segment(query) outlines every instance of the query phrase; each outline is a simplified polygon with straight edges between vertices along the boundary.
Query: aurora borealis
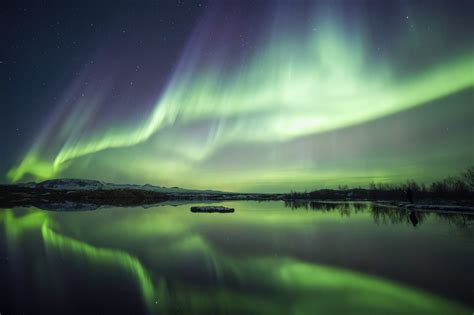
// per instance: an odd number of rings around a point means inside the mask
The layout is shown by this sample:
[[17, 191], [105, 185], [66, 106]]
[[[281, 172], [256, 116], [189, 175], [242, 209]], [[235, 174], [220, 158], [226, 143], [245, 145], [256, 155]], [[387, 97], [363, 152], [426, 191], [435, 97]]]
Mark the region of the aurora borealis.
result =
[[[1, 168], [4, 183], [64, 177], [90, 178], [120, 183], [135, 183], [235, 191], [285, 191], [343, 184], [365, 185], [371, 182], [429, 181], [458, 172], [474, 162], [473, 134], [474, 100], [474, 7], [470, 1], [296, 1], [144, 2], [139, 6], [119, 2], [112, 10], [101, 6], [92, 14], [86, 5], [79, 8], [53, 7], [46, 16], [41, 7], [5, 8], [2, 13], [14, 27], [0, 67], [8, 73], [8, 90], [2, 110], [6, 137], [2, 137]], [[45, 29], [51, 30], [46, 36], [35, 33]]]

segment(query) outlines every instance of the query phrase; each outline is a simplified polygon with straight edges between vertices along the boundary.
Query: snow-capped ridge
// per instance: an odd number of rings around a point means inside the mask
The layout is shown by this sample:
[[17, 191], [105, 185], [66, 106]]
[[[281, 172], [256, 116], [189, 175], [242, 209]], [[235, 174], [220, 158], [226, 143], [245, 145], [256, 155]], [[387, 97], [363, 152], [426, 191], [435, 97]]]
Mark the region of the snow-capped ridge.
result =
[[38, 183], [30, 183], [20, 184], [20, 186], [32, 188], [36, 188], [60, 190], [100, 190], [123, 189], [134, 189], [167, 193], [223, 193], [219, 191], [205, 190], [197, 190], [174, 187], [169, 188], [160, 186], [156, 186], [149, 184], [142, 185], [132, 184], [118, 184], [108, 183], [101, 181], [84, 179], [64, 178], [62, 179], [56, 179], [48, 180]]

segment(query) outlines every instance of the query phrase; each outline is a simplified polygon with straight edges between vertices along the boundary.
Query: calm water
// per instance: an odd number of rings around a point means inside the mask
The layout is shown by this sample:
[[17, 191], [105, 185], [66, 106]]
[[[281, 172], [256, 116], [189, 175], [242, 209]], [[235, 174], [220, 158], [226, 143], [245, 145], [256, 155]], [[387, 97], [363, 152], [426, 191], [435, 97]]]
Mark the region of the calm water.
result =
[[75, 313], [184, 314], [457, 314], [471, 314], [474, 309], [474, 217], [401, 212], [364, 204], [285, 204], [281, 202], [227, 202], [220, 205], [235, 207], [236, 212], [229, 214], [190, 213], [190, 205], [141, 208], [116, 208], [77, 212], [57, 212], [34, 209], [0, 209], [0, 314]]

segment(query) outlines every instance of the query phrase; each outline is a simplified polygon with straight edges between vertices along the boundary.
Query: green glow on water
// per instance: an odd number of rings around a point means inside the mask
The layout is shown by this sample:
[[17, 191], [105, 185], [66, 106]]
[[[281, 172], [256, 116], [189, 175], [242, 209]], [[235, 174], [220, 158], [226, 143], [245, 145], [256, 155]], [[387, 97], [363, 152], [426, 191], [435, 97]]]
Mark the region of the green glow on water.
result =
[[387, 280], [336, 268], [290, 260], [283, 260], [274, 267], [275, 280], [281, 285], [287, 287], [289, 291], [296, 290], [304, 290], [306, 294], [311, 295], [311, 291], [320, 292], [319, 294], [314, 294], [314, 300], [307, 299], [295, 308], [295, 314], [307, 314], [314, 311], [317, 304], [316, 310], [324, 313], [338, 311], [343, 312], [345, 305], [339, 305], [336, 301], [340, 299], [352, 303], [351, 312], [357, 313], [359, 306], [362, 313], [366, 309], [379, 314], [401, 313], [424, 314], [463, 314], [466, 310], [459, 306], [447, 301], [416, 290], [401, 286]]
[[279, 258], [259, 258], [229, 261], [222, 269], [231, 268], [238, 274], [237, 281], [245, 287], [256, 281], [263, 294], [255, 294], [238, 291], [223, 287], [210, 288], [194, 286], [190, 284], [183, 284], [178, 286], [180, 294], [177, 294], [177, 301], [182, 309], [186, 312], [213, 312], [224, 313], [238, 310], [244, 313], [273, 314], [358, 314], [362, 313], [379, 314], [465, 314], [467, 310], [460, 306], [446, 300], [383, 279], [332, 267], [309, 263], [285, 257]]
[[[335, 225], [350, 231], [368, 231], [373, 224], [367, 209], [351, 209], [352, 217], [341, 217], [341, 213], [283, 209], [280, 203], [235, 202], [225, 204], [239, 209], [233, 215], [197, 215], [189, 212], [189, 206], [143, 208], [117, 208], [75, 213], [47, 212], [31, 209], [21, 215], [11, 210], [0, 211], [0, 221], [15, 239], [34, 240], [30, 232], [36, 231], [45, 248], [45, 262], [60, 256], [62, 261], [77, 262], [81, 267], [81, 277], [90, 278], [92, 292], [94, 281], [107, 281], [107, 277], [94, 280], [93, 274], [98, 270], [108, 271], [115, 268], [131, 276], [149, 313], [211, 314], [243, 313], [274, 314], [368, 314], [467, 314], [468, 310], [454, 302], [390, 280], [338, 267], [327, 266], [292, 254], [299, 246], [305, 247], [305, 241], [318, 240], [317, 235], [328, 235], [328, 229]], [[403, 235], [406, 229], [393, 230], [393, 226], [383, 232]], [[41, 267], [42, 256], [34, 256], [31, 263]], [[311, 250], [319, 251], [320, 239]], [[417, 241], [426, 237], [421, 230]], [[340, 246], [340, 244], [328, 242], [327, 246]], [[438, 226], [433, 226], [437, 234], [441, 231]]]
[[0, 222], [4, 223], [7, 238], [11, 240], [17, 239], [24, 233], [30, 230], [37, 229], [47, 218], [47, 213], [40, 211], [31, 211], [21, 216], [15, 215], [15, 212], [11, 209], [0, 209]]
[[58, 251], [63, 255], [73, 255], [75, 260], [88, 262], [92, 266], [102, 265], [103, 266], [118, 266], [132, 275], [136, 280], [139, 285], [144, 302], [150, 312], [153, 313], [156, 307], [155, 301], [160, 300], [160, 303], [163, 303], [155, 290], [151, 277], [137, 258], [133, 257], [127, 253], [121, 251], [95, 247], [80, 241], [60, 234], [53, 231], [49, 226], [47, 219], [41, 226], [42, 236], [48, 251]]

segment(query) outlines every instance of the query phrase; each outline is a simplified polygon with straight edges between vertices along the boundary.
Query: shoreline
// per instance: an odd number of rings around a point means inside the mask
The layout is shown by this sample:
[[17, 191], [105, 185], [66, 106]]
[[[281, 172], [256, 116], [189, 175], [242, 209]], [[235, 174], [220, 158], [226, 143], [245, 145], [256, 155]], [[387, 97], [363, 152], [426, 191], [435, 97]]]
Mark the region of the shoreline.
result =
[[162, 192], [150, 190], [133, 188], [87, 189], [53, 189], [19, 186], [21, 185], [0, 185], [0, 208], [33, 207], [46, 210], [61, 211], [82, 211], [93, 210], [103, 207], [127, 207], [140, 206], [149, 207], [155, 205], [195, 203], [210, 203], [230, 201], [282, 201], [291, 206], [299, 207], [313, 203], [322, 204], [371, 202], [378, 206], [417, 211], [474, 214], [474, 206], [468, 205], [464, 201], [458, 202], [451, 200], [420, 200], [414, 203], [409, 203], [402, 200], [392, 200], [336, 198], [299, 198], [291, 198], [290, 194], [235, 193], [200, 191], [190, 192], [186, 191], [180, 192]]

